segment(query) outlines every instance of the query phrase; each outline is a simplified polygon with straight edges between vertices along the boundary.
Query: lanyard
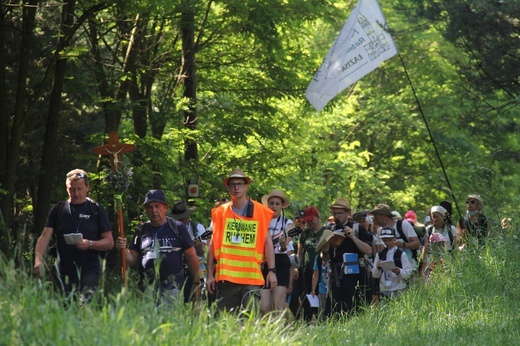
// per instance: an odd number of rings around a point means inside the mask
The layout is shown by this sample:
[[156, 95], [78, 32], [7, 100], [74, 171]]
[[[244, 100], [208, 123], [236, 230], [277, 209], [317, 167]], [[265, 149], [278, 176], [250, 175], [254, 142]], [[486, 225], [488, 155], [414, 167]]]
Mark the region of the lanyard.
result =
[[75, 214], [76, 212], [76, 211], [71, 205], [69, 201], [68, 203], [69, 213], [70, 215], [76, 230], [76, 233], [80, 233], [79, 230], [80, 224], [81, 226], [82, 219], [80, 216], [81, 214], [85, 212], [88, 203], [88, 199], [85, 203], [81, 212], [78, 212], [78, 222], [76, 225], [76, 221], [72, 212], [73, 210]]
[[154, 250], [155, 249], [155, 245], [157, 238], [157, 236], [159, 233], [163, 228], [166, 223], [164, 223], [157, 231], [156, 233], [153, 226], [152, 225], [152, 230], [153, 238], [151, 246]]

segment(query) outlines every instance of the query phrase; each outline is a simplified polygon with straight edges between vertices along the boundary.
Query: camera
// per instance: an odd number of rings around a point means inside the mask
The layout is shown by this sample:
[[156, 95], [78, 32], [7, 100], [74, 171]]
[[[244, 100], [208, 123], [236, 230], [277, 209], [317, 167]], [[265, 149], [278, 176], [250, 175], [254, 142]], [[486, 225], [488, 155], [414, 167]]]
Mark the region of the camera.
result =
[[210, 238], [211, 238], [213, 232], [211, 228], [209, 227], [207, 228], [206, 229], [204, 233], [203, 233], [199, 236], [200, 240], [206, 240]]

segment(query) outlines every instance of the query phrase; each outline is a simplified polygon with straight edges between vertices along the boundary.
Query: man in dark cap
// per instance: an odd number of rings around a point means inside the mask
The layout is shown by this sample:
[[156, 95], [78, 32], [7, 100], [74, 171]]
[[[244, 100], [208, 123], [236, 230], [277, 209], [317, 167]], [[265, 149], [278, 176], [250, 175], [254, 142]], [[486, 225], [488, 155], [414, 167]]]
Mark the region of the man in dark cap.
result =
[[[184, 224], [166, 216], [168, 208], [163, 190], [149, 190], [146, 195], [143, 206], [150, 220], [136, 228], [133, 240], [128, 249], [126, 248], [127, 240], [118, 236], [116, 243], [116, 249], [126, 249], [126, 260], [129, 266], [139, 265], [141, 289], [145, 289], [147, 285], [151, 285], [160, 291], [162, 296], [168, 300], [179, 297], [185, 282], [185, 277], [183, 267], [183, 255], [188, 266], [189, 272], [194, 279], [193, 288], [194, 298], [198, 299], [200, 295], [199, 269], [197, 256], [190, 236]], [[159, 274], [154, 270], [159, 267]]]

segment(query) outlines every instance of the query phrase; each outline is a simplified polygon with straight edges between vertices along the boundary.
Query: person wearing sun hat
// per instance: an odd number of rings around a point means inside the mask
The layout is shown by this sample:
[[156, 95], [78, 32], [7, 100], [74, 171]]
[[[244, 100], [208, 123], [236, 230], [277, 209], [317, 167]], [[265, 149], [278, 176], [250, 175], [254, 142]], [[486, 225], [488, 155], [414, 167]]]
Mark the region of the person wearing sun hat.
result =
[[[366, 263], [365, 258], [372, 254], [372, 247], [373, 237], [362, 225], [351, 221], [351, 209], [349, 201], [345, 198], [339, 196], [330, 207], [330, 210], [335, 219], [335, 227], [334, 232], [343, 235], [344, 239], [335, 248], [332, 256], [330, 260], [331, 272], [330, 276], [333, 311], [339, 313], [351, 313], [362, 306], [362, 304], [371, 302], [371, 295], [369, 277], [365, 267]], [[347, 256], [353, 256], [357, 258], [357, 266], [360, 269], [355, 273], [349, 273], [345, 274], [346, 260]]]
[[[192, 240], [204, 233], [205, 228], [202, 224], [198, 223], [194, 224], [190, 222], [190, 215], [194, 213], [198, 209], [194, 206], [188, 207], [186, 200], [178, 200], [174, 201], [171, 209], [170, 216], [177, 220], [181, 221], [186, 225], [188, 232], [191, 236]], [[194, 230], [194, 226], [196, 226]]]
[[[222, 180], [230, 195], [231, 202], [212, 209], [213, 236], [208, 247], [208, 272], [207, 287], [210, 294], [216, 291], [217, 308], [224, 310], [237, 313], [246, 307], [251, 296], [252, 290], [256, 290], [263, 286], [273, 289], [277, 286], [274, 247], [269, 231], [269, 224], [272, 218], [273, 211], [262, 204], [247, 197], [247, 193], [251, 180], [241, 169], [237, 168]], [[261, 269], [261, 264], [264, 257], [268, 267], [267, 277], [264, 279]]]
[[[191, 219], [190, 216], [198, 209], [194, 206], [188, 206], [186, 200], [177, 200], [172, 203], [172, 207], [170, 212], [170, 216], [184, 224], [193, 242], [197, 255], [199, 266], [199, 278], [202, 284], [204, 283], [206, 274], [205, 251], [206, 240], [202, 240], [200, 237], [206, 230], [202, 224]], [[185, 300], [188, 301], [194, 279], [189, 275], [185, 288]]]
[[377, 204], [370, 213], [378, 224], [382, 226], [391, 226], [396, 232], [396, 246], [405, 252], [411, 260], [414, 267], [417, 265], [417, 252], [421, 245], [420, 241], [416, 232], [412, 225], [407, 220], [396, 220], [389, 206], [385, 204]]
[[[294, 228], [294, 222], [290, 219], [286, 217], [284, 211], [290, 204], [289, 200], [281, 190], [271, 190], [268, 194], [264, 195], [261, 200], [263, 205], [269, 207], [274, 213], [269, 225], [269, 233], [272, 239], [274, 245], [277, 286], [272, 290], [264, 286], [261, 292], [261, 310], [264, 315], [271, 310], [271, 305], [273, 311], [282, 311], [285, 307], [285, 303], [287, 296], [287, 291], [291, 277], [291, 262], [289, 256], [294, 255], [294, 249], [292, 239], [288, 236], [288, 232]], [[268, 271], [267, 263], [263, 262], [262, 271], [266, 278]]]
[[466, 206], [467, 210], [465, 216], [459, 220], [457, 228], [463, 241], [466, 242], [469, 237], [476, 237], [480, 246], [485, 245], [485, 239], [489, 236], [490, 228], [488, 217], [481, 212], [484, 206], [482, 197], [477, 194], [471, 194], [466, 197]]

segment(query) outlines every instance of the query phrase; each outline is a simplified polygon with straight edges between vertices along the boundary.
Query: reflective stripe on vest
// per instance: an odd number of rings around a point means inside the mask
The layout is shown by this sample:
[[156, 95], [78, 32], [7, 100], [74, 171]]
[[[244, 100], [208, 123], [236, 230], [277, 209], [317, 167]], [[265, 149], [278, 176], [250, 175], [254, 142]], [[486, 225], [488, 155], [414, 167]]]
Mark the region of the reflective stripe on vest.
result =
[[215, 269], [215, 277], [216, 281], [220, 281], [224, 280], [240, 284], [255, 285], [263, 285], [265, 282], [260, 267], [262, 261], [266, 237], [269, 223], [272, 216], [272, 211], [258, 202], [253, 201], [254, 205], [254, 214], [252, 218], [248, 218], [234, 214], [229, 203], [212, 210], [212, 216], [214, 228], [213, 233], [214, 252], [217, 263]]

